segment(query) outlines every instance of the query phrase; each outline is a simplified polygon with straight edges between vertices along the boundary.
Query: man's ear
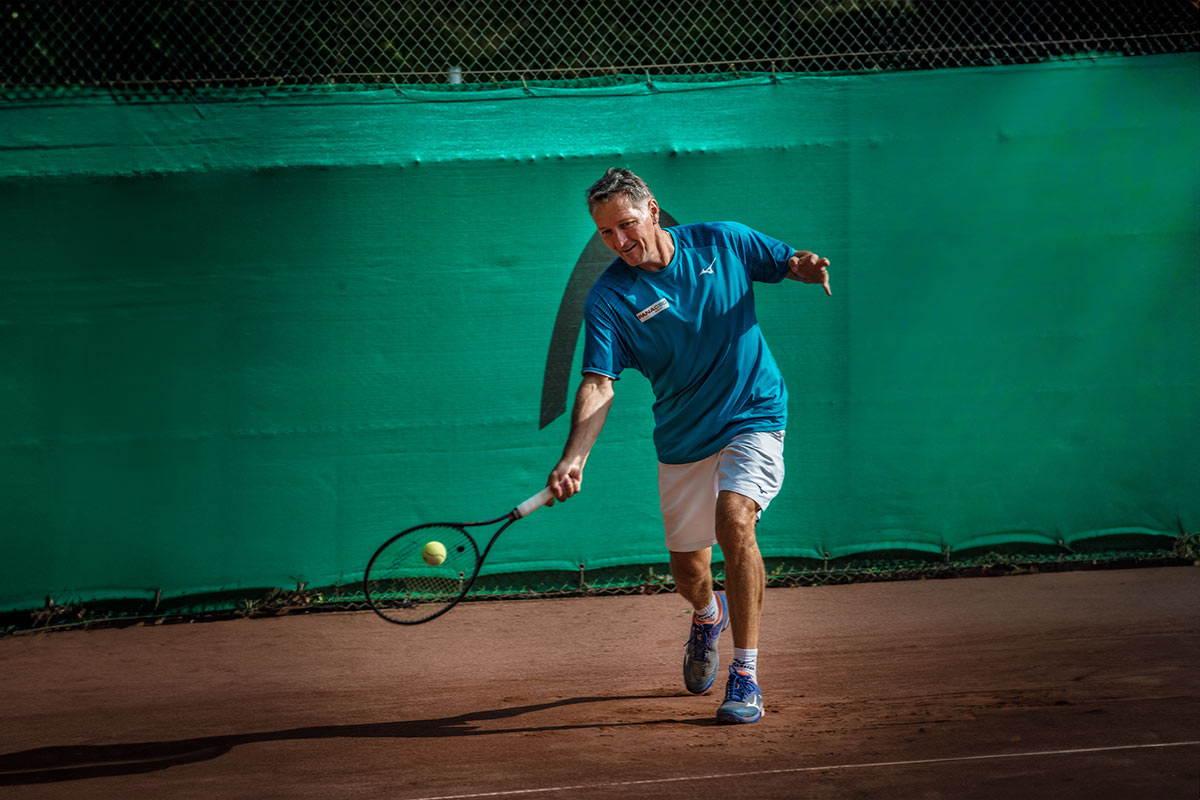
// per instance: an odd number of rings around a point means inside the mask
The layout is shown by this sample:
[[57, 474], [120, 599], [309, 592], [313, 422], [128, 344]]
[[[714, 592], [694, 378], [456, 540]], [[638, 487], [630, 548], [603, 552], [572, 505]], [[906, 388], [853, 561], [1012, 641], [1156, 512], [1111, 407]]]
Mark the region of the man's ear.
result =
[[652, 196], [647, 202], [647, 208], [651, 216], [652, 221], [656, 226], [659, 223], [660, 211], [659, 207], [655, 199]]

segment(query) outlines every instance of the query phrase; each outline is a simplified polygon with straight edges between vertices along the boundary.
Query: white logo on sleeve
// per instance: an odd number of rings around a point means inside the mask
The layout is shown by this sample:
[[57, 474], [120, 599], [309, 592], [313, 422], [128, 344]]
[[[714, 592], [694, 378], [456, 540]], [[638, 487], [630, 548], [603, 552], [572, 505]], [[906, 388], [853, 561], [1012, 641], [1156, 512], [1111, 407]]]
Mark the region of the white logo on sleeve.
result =
[[714, 258], [707, 267], [703, 269], [698, 273], [699, 275], [710, 274], [714, 274], [713, 266], [715, 263], [715, 256]]
[[660, 298], [657, 302], [638, 312], [636, 316], [640, 322], [644, 323], [670, 306], [666, 298]]

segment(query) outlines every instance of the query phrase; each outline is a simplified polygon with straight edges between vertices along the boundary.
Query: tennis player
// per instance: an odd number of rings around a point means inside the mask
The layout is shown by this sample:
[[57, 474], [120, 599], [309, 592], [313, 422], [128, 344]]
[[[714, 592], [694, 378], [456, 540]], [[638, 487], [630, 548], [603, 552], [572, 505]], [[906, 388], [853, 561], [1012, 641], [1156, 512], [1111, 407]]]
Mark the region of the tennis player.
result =
[[[734, 651], [718, 722], [751, 723], [763, 717], [763, 697], [757, 681], [757, 650], [765, 584], [764, 564], [756, 541], [756, 522], [780, 489], [784, 475], [783, 447], [788, 401], [784, 381], [757, 323], [751, 282], [777, 283], [786, 278], [829, 288], [828, 261], [733, 221], [660, 227], [660, 208], [646, 183], [627, 169], [611, 169], [586, 192], [589, 210], [602, 240], [618, 256], [592, 286], [585, 305], [584, 377], [577, 392], [566, 446], [547, 483], [559, 501], [580, 492], [584, 467], [614, 399], [613, 383], [630, 367], [649, 378], [656, 398], [653, 406], [660, 501], [672, 572], [679, 593], [695, 608], [683, 659], [684, 686], [697, 695], [710, 689], [719, 671], [718, 639], [732, 623]], [[714, 592], [711, 568], [712, 546], [719, 543], [725, 558], [725, 593]]]

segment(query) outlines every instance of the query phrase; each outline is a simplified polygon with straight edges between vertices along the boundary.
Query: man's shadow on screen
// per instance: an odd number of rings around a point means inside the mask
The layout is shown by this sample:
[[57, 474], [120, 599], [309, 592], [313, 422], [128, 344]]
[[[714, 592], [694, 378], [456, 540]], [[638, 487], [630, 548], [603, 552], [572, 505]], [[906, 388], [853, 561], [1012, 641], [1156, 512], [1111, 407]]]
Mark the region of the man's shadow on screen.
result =
[[0, 786], [36, 784], [151, 772], [174, 766], [216, 759], [239, 745], [273, 741], [349, 738], [435, 738], [656, 725], [714, 725], [713, 719], [668, 719], [616, 722], [611, 721], [496, 729], [475, 727], [473, 723], [512, 718], [539, 711], [580, 704], [618, 701], [662, 699], [664, 695], [632, 695], [611, 697], [579, 697], [529, 705], [472, 712], [452, 717], [394, 722], [315, 726], [254, 733], [210, 736], [179, 740], [101, 745], [72, 745], [44, 747], [0, 755]]

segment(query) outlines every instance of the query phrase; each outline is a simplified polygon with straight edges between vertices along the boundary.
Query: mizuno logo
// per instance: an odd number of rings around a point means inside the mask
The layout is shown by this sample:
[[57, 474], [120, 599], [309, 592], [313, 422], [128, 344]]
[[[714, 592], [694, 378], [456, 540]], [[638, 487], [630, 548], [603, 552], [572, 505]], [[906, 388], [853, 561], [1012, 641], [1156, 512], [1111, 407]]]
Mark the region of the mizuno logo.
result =
[[640, 311], [636, 315], [637, 319], [643, 323], [670, 306], [666, 298], [661, 298], [655, 303]]
[[715, 257], [706, 268], [701, 270], [698, 274], [700, 275], [707, 274], [714, 274], [713, 266], [715, 263]]

